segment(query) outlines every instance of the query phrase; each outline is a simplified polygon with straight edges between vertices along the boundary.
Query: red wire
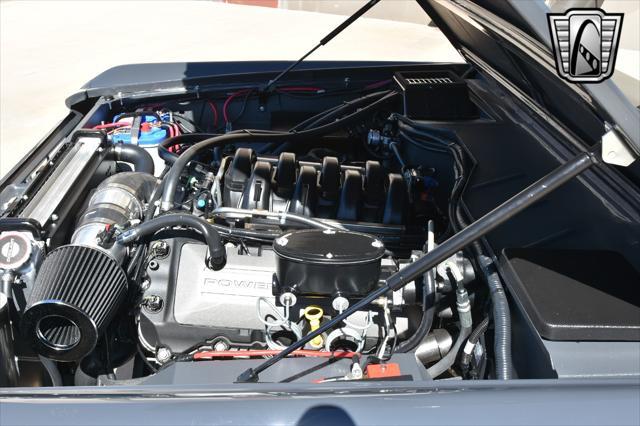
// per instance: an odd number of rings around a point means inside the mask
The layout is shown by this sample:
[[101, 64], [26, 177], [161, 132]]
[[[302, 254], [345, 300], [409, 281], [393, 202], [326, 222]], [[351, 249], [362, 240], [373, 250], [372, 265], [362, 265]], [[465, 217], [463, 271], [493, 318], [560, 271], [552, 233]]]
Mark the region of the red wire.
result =
[[[193, 357], [195, 360], [215, 358], [255, 357], [274, 356], [282, 352], [278, 350], [239, 350], [237, 351], [203, 351], [195, 353]], [[359, 353], [349, 351], [331, 352], [324, 352], [308, 350], [297, 350], [290, 354], [290, 356], [303, 356], [310, 357], [333, 358], [351, 358]]]
[[169, 136], [171, 138], [175, 136], [175, 131], [172, 125], [170, 123], [167, 125]]
[[249, 91], [254, 89], [244, 89], [239, 91], [238, 91], [231, 94], [225, 101], [223, 105], [223, 116], [225, 123], [229, 123], [228, 111], [228, 107], [232, 100], [236, 97], [242, 94], [246, 94]]
[[212, 101], [208, 100], [207, 102], [212, 111], [214, 119], [213, 127], [217, 127], [218, 121], [218, 113], [217, 109], [215, 105]]
[[391, 78], [387, 80], [381, 81], [370, 84], [364, 87], [365, 90], [381, 87], [386, 85], [392, 82]]
[[[228, 108], [232, 100], [241, 95], [253, 90], [253, 88], [249, 88], [245, 89], [242, 89], [231, 94], [229, 96], [225, 101], [223, 105], [223, 118], [225, 123], [229, 123]], [[322, 92], [324, 89], [318, 87], [296, 86], [292, 86], [290, 87], [284, 87], [276, 89], [282, 92]], [[116, 127], [130, 126], [130, 123], [118, 122], [114, 123], [108, 123], [95, 126], [94, 129], [106, 129]], [[214, 120], [214, 127], [218, 125], [219, 116], [216, 104], [209, 100], [207, 102], [212, 112]], [[377, 85], [381, 85], [388, 82], [387, 80], [383, 82], [375, 83], [366, 87], [366, 88], [377, 87]], [[146, 108], [152, 108], [162, 106], [162, 102], [151, 106], [147, 105]], [[182, 134], [176, 126], [174, 133], [175, 136]]]

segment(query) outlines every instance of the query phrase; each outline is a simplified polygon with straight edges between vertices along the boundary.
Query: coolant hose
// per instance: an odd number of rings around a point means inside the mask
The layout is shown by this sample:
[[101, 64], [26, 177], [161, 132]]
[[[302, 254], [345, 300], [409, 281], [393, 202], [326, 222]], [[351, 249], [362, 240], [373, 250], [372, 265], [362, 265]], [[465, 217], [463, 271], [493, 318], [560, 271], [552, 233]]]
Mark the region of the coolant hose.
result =
[[117, 241], [121, 244], [128, 244], [139, 239], [152, 235], [162, 229], [177, 226], [182, 226], [191, 228], [199, 232], [204, 238], [209, 248], [209, 253], [210, 257], [207, 262], [207, 266], [214, 270], [219, 270], [223, 268], [226, 262], [226, 251], [219, 234], [217, 230], [206, 221], [198, 217], [188, 214], [175, 213], [159, 216], [138, 225], [123, 232], [117, 237]]
[[186, 133], [180, 135], [168, 138], [159, 144], [157, 148], [159, 157], [164, 160], [166, 164], [171, 165], [178, 159], [178, 155], [170, 151], [169, 148], [178, 144], [185, 144], [189, 145], [200, 142], [218, 135], [211, 133]]
[[132, 164], [136, 172], [141, 172], [153, 175], [155, 170], [153, 158], [151, 156], [145, 149], [136, 145], [119, 143], [112, 146], [111, 150], [115, 157], [115, 160]]
[[488, 256], [479, 255], [479, 263], [488, 285], [492, 302], [494, 325], [494, 342], [496, 378], [499, 380], [508, 380], [512, 378], [511, 333], [511, 321], [510, 310], [505, 292], [498, 274], [496, 270], [490, 270], [493, 266], [493, 261]]
[[33, 219], [26, 218], [8, 217], [0, 218], [0, 233], [7, 231], [25, 231], [29, 232], [37, 239], [41, 238], [42, 229], [40, 223]]
[[[430, 377], [434, 379], [454, 365], [456, 359], [459, 351], [462, 345], [471, 333], [473, 325], [471, 311], [471, 305], [467, 290], [459, 282], [456, 291], [456, 304], [460, 322], [460, 332], [453, 346], [447, 354], [439, 361], [427, 370]], [[450, 272], [450, 278], [453, 282], [455, 279]]]
[[397, 352], [404, 353], [409, 352], [416, 348], [429, 333], [432, 327], [435, 314], [436, 306], [435, 300], [436, 292], [435, 280], [433, 278], [432, 271], [429, 271], [423, 275], [425, 284], [424, 287], [424, 295], [423, 314], [419, 325], [414, 334], [410, 337], [399, 344], [396, 350]]
[[328, 134], [349, 125], [354, 122], [360, 120], [366, 115], [380, 106], [394, 100], [399, 96], [398, 92], [393, 91], [383, 97], [337, 121], [308, 130], [297, 132], [282, 132], [282, 133], [246, 130], [236, 133], [234, 132], [204, 140], [190, 147], [176, 160], [167, 176], [167, 181], [163, 193], [161, 207], [162, 211], [168, 211], [174, 208], [174, 199], [182, 173], [188, 163], [204, 150], [222, 146], [232, 143], [276, 142], [280, 143], [309, 140], [310, 137], [316, 137]]
[[453, 346], [445, 356], [439, 361], [428, 369], [427, 372], [432, 379], [434, 379], [449, 369], [454, 363], [456, 359], [458, 353], [462, 345], [467, 338], [471, 332], [471, 327], [462, 326], [460, 332]]
[[[510, 380], [512, 376], [511, 333], [511, 316], [507, 298], [499, 276], [496, 270], [492, 270], [493, 264], [492, 259], [484, 254], [483, 248], [480, 242], [476, 241], [471, 245], [478, 259], [478, 264], [488, 286], [492, 303], [492, 314], [494, 322], [494, 343], [496, 378], [499, 380]], [[459, 205], [456, 211], [456, 217], [459, 223], [464, 227], [468, 225]]]
[[[422, 307], [423, 314], [419, 325], [415, 333], [408, 339], [402, 342], [398, 346], [397, 351], [402, 353], [412, 351], [421, 343], [431, 330], [435, 314], [436, 294], [437, 288], [433, 269], [423, 274], [423, 282], [424, 280]], [[428, 236], [425, 244], [424, 251], [429, 252], [435, 249], [435, 233], [433, 221], [428, 221]]]

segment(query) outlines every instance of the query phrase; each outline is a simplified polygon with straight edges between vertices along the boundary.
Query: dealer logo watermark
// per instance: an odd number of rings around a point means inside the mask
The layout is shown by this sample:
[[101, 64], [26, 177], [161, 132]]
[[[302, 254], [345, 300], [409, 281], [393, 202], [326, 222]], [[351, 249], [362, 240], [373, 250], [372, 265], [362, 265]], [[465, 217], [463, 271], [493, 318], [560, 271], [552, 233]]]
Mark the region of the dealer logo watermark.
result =
[[599, 9], [572, 9], [563, 14], [548, 14], [548, 18], [557, 70], [560, 76], [572, 82], [585, 83], [591, 83], [600, 82], [609, 78], [613, 73], [622, 24], [623, 14], [608, 14]]

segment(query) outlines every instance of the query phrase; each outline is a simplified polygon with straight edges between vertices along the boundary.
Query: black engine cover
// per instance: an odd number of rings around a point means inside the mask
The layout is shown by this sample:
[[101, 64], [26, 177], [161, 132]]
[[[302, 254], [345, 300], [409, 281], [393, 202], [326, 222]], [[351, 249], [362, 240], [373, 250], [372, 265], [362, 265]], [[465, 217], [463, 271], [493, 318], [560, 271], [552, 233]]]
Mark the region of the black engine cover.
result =
[[402, 176], [394, 173], [386, 174], [378, 161], [367, 161], [365, 167], [360, 167], [340, 165], [336, 157], [324, 157], [322, 164], [296, 160], [295, 154], [284, 152], [277, 158], [258, 158], [250, 148], [239, 148], [231, 161], [225, 163], [229, 165], [224, 176], [224, 206], [230, 207], [294, 213], [314, 217], [356, 222], [369, 222], [390, 225], [401, 225], [405, 224], [406, 198], [407, 191]]

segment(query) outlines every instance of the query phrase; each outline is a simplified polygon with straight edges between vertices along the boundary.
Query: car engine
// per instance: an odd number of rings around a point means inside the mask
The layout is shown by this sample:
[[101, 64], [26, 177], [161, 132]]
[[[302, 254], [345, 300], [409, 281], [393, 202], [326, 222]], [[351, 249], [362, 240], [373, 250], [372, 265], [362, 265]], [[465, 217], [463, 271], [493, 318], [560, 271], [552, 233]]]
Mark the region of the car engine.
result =
[[[13, 186], [0, 193], [2, 211], [0, 249], [3, 303], [0, 334], [16, 333], [18, 344], [3, 346], [3, 359], [20, 359], [21, 371], [39, 371], [40, 383], [90, 385], [176, 383], [182, 376], [224, 382], [258, 380], [251, 370], [261, 362], [282, 362], [283, 368], [266, 377], [271, 381], [404, 380], [511, 378], [509, 304], [486, 242], [476, 241], [408, 280], [402, 275], [440, 246], [445, 245], [472, 221], [460, 200], [476, 161], [455, 130], [459, 125], [490, 122], [490, 108], [472, 96], [460, 68], [433, 66], [381, 73], [387, 78], [346, 80], [331, 78], [282, 84], [267, 93], [249, 82], [212, 87], [187, 94], [148, 93], [118, 99], [104, 95], [92, 105], [80, 125], [52, 151], [22, 185]], [[8, 363], [4, 381], [15, 383], [22, 374]], [[307, 343], [288, 354], [288, 349], [312, 335]], [[308, 363], [329, 358], [326, 365]], [[403, 285], [386, 287], [394, 279]], [[291, 377], [295, 369], [308, 371]]]

